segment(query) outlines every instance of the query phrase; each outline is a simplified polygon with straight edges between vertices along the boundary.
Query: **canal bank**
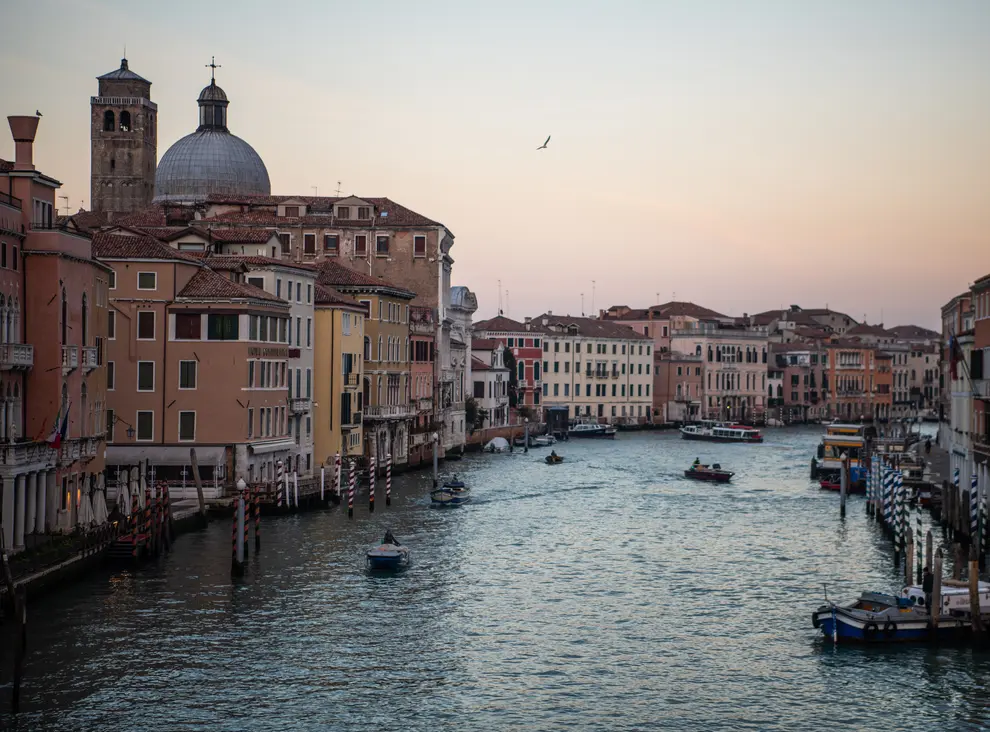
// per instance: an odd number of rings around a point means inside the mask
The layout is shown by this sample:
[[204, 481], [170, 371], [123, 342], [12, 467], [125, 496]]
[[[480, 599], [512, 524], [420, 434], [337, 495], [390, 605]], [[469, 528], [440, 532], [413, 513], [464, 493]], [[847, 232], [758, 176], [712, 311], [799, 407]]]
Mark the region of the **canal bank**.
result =
[[[703, 445], [679, 440], [676, 434], [623, 433], [613, 441], [571, 441], [558, 450], [567, 462], [547, 467], [540, 452], [471, 456], [449, 466], [471, 485], [476, 500], [460, 510], [430, 509], [430, 472], [408, 473], [394, 480], [392, 506], [370, 513], [362, 500], [350, 521], [341, 510], [298, 514], [266, 521], [261, 552], [250, 554], [244, 578], [230, 580], [230, 519], [183, 537], [171, 555], [156, 565], [87, 577], [34, 609], [21, 724], [30, 729], [366, 729], [371, 725], [409, 730], [703, 729], [890, 728], [977, 729], [989, 724], [983, 679], [990, 670], [990, 658], [981, 651], [913, 648], [891, 651], [826, 645], [808, 621], [809, 610], [820, 604], [824, 583], [830, 596], [850, 596], [867, 587], [890, 591], [901, 583], [884, 537], [867, 520], [839, 520], [836, 499], [809, 481], [807, 467], [822, 429], [768, 429], [764, 445]], [[387, 528], [412, 549], [414, 565], [400, 576], [370, 576], [364, 570], [364, 550], [379, 541]], [[683, 471], [696, 457], [735, 470], [732, 484], [715, 486], [684, 480]], [[853, 496], [848, 511], [865, 515], [864, 498]]]

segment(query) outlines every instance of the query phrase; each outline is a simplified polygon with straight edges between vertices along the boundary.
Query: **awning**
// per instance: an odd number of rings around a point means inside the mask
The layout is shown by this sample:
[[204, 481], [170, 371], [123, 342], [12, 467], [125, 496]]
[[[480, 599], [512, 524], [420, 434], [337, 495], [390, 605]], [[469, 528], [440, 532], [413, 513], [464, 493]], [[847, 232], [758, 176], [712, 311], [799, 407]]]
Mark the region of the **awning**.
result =
[[247, 446], [256, 454], [261, 454], [274, 452], [284, 450], [288, 450], [296, 447], [296, 442], [292, 439], [254, 443], [251, 443]]
[[190, 464], [190, 447], [196, 447], [197, 461], [202, 465], [213, 465], [224, 462], [225, 446], [204, 446], [200, 445], [178, 446], [150, 445], [109, 445], [106, 449], [106, 465], [136, 465], [142, 460], [147, 460], [150, 464], [159, 465], [180, 465], [184, 466]]

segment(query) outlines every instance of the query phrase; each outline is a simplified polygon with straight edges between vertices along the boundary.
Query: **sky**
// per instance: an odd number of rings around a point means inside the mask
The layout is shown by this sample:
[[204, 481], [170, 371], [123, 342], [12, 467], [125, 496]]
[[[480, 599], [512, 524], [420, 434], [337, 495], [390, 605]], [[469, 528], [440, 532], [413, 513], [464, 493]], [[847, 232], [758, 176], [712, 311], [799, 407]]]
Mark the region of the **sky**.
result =
[[[268, 167], [273, 193], [384, 196], [445, 224], [455, 234], [453, 282], [470, 287], [479, 297], [478, 319], [502, 310], [514, 318], [546, 312], [580, 314], [618, 304], [641, 308], [677, 297], [735, 316], [785, 306], [831, 307], [872, 323], [939, 325], [939, 307], [990, 270], [990, 6], [985, 0], [653, 0], [645, 2], [327, 2], [323, 0], [152, 3], [111, 0], [13, 0], [0, 4], [3, 115], [43, 112], [34, 158], [39, 168], [62, 181], [72, 210], [89, 204], [89, 97], [98, 93], [95, 77], [118, 67], [125, 48], [131, 69], [152, 81], [152, 98], [159, 107], [158, 155], [197, 126], [196, 96], [209, 81], [210, 56], [217, 56], [217, 81], [230, 96], [229, 128], [256, 148]], [[0, 157], [13, 158], [13, 142], [0, 137]], [[548, 149], [535, 150], [551, 134]]]

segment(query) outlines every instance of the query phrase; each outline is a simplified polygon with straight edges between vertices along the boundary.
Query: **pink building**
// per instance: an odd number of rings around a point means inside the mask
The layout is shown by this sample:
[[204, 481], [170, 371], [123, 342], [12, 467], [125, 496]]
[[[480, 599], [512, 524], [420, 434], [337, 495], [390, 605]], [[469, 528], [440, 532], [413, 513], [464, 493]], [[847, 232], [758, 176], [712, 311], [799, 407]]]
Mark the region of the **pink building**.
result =
[[[0, 160], [0, 298], [2, 317], [0, 353], [0, 413], [3, 417], [0, 440], [2, 446], [0, 516], [4, 545], [15, 550], [37, 543], [42, 534], [86, 528], [95, 523], [93, 498], [102, 508], [106, 385], [104, 361], [110, 269], [93, 259], [90, 237], [69, 228], [60, 228], [55, 217], [55, 195], [61, 183], [34, 168], [33, 147], [40, 119], [36, 116], [8, 117], [16, 148], [14, 163]], [[55, 448], [56, 426], [64, 425]]]
[[481, 339], [493, 339], [502, 343], [511, 354], [515, 362], [517, 390], [516, 400], [512, 406], [518, 409], [525, 408], [533, 410], [537, 416], [540, 412], [542, 381], [543, 344], [547, 329], [527, 318], [524, 324], [501, 315], [491, 319], [474, 323], [472, 329], [475, 337]]

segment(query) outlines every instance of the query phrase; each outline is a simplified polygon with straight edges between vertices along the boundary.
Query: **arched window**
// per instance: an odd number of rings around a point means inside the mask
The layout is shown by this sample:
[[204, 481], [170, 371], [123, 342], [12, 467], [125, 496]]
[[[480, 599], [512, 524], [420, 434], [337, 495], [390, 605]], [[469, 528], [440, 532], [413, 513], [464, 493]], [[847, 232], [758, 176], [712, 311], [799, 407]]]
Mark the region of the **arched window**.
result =
[[783, 387], [780, 383], [777, 386], [777, 397], [782, 399], [783, 395]]
[[364, 336], [364, 361], [371, 361], [371, 340], [369, 336]]
[[65, 290], [63, 288], [61, 295], [61, 345], [67, 345], [67, 302]]
[[699, 343], [696, 347], [696, 354], [699, 358], [702, 354], [702, 348], [700, 344]]
[[[383, 339], [381, 334], [378, 339], [378, 361], [382, 361], [386, 359], [383, 358]], [[380, 382], [378, 386], [380, 387]]]
[[67, 384], [63, 383], [61, 401], [62, 407], [60, 408], [64, 409], [68, 402], [68, 388]]
[[83, 426], [82, 435], [86, 435], [89, 431], [88, 426], [89, 419], [88, 406], [88, 390], [86, 385], [84, 382], [81, 386], [80, 410], [80, 414]]
[[130, 113], [127, 111], [121, 111], [119, 120], [120, 124], [120, 131], [125, 132], [130, 131], [131, 127], [131, 122]]
[[81, 313], [82, 323], [82, 346], [88, 345], [88, 302], [87, 295], [84, 293], [82, 297], [82, 307]]
[[115, 130], [115, 117], [113, 111], [109, 110], [105, 110], [103, 117], [103, 130], [109, 132]]

